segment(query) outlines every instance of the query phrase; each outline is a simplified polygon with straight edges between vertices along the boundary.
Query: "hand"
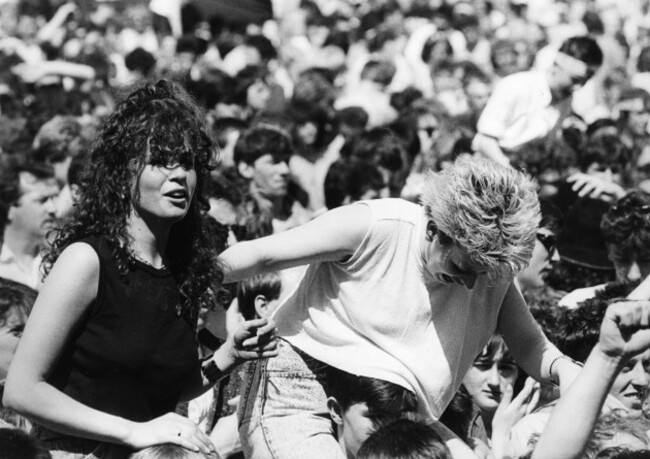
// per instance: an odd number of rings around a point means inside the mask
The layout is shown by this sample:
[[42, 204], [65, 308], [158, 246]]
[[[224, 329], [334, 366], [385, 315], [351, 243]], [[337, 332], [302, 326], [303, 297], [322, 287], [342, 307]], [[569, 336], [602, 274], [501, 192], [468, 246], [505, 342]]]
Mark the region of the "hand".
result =
[[530, 414], [534, 409], [539, 401], [540, 391], [540, 385], [533, 379], [528, 377], [525, 382], [524, 386], [518, 395], [513, 400], [513, 389], [512, 385], [507, 385], [493, 419], [492, 423], [493, 437], [495, 433], [508, 433], [513, 426], [524, 416]]
[[582, 173], [577, 173], [570, 176], [567, 180], [569, 183], [573, 183], [572, 190], [578, 193], [579, 198], [587, 196], [594, 199], [600, 199], [609, 202], [619, 198], [625, 194], [625, 190], [615, 183], [598, 177], [592, 176]]
[[520, 419], [533, 411], [539, 401], [540, 391], [539, 383], [528, 376], [523, 388], [517, 396], [513, 399], [513, 389], [512, 385], [508, 385], [505, 390], [492, 420], [492, 434], [491, 438], [492, 450], [492, 454], [495, 459], [500, 459], [506, 456], [505, 452], [509, 441], [509, 435], [512, 428]]
[[642, 352], [650, 347], [650, 301], [628, 300], [615, 303], [609, 306], [605, 314], [601, 328], [598, 346], [603, 353], [609, 357], [624, 360]]
[[169, 413], [148, 422], [140, 423], [135, 423], [126, 442], [127, 444], [135, 449], [142, 449], [150, 446], [167, 443], [179, 445], [187, 449], [208, 455], [215, 452], [214, 446], [206, 434], [200, 430], [196, 424], [188, 419], [175, 413]]
[[228, 346], [229, 353], [234, 365], [238, 365], [244, 361], [270, 357], [274, 357], [278, 355], [277, 344], [277, 338], [275, 335], [275, 323], [270, 319], [264, 318], [241, 322], [233, 333], [229, 335], [224, 346]]
[[67, 16], [77, 10], [77, 5], [73, 2], [69, 2], [60, 6], [56, 13], [56, 15], [61, 17], [63, 18], [67, 18]]

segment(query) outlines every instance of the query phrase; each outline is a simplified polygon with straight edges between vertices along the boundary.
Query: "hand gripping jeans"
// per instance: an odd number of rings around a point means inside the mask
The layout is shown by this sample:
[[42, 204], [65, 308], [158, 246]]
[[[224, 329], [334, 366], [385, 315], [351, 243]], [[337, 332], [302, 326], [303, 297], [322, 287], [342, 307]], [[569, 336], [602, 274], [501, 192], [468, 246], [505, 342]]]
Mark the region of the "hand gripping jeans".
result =
[[279, 340], [279, 353], [277, 357], [252, 363], [246, 371], [239, 413], [239, 428], [244, 454], [249, 459], [345, 459], [345, 455], [341, 449], [335, 437], [327, 405], [327, 398], [324, 387], [328, 365], [311, 357], [295, 348], [285, 341]]

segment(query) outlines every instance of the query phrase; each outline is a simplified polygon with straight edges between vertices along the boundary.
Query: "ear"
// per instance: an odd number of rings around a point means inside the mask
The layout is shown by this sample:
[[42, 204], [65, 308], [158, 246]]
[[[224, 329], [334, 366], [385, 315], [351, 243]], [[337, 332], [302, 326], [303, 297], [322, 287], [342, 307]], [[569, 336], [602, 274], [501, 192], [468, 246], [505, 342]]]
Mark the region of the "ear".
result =
[[264, 295], [257, 295], [254, 300], [254, 305], [255, 311], [258, 317], [263, 318], [268, 316], [268, 308], [267, 310], [268, 302]]
[[8, 210], [7, 219], [7, 223], [9, 223], [14, 220], [14, 218], [13, 214], [16, 210], [15, 209], [17, 208], [16, 204], [12, 204], [9, 208]]
[[241, 161], [237, 164], [238, 172], [239, 172], [241, 176], [249, 180], [253, 178], [254, 174], [254, 169], [252, 165], [250, 165], [243, 161]]
[[336, 398], [332, 397], [328, 397], [327, 401], [327, 405], [332, 421], [339, 426], [343, 425], [342, 413], [342, 409]]
[[434, 237], [437, 233], [437, 229], [433, 221], [429, 220], [427, 224], [426, 231], [426, 238], [428, 242], [432, 242]]

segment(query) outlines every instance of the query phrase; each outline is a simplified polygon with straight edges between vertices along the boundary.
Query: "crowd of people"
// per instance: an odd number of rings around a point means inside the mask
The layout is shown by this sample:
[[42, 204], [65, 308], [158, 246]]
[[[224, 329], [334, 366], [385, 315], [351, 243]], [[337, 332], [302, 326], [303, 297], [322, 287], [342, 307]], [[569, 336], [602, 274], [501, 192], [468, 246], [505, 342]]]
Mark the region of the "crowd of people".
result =
[[650, 1], [568, 0], [244, 0], [219, 3], [193, 1], [1, 0], [0, 21], [0, 457], [57, 459], [272, 458], [382, 459], [387, 458], [650, 458], [650, 142]]

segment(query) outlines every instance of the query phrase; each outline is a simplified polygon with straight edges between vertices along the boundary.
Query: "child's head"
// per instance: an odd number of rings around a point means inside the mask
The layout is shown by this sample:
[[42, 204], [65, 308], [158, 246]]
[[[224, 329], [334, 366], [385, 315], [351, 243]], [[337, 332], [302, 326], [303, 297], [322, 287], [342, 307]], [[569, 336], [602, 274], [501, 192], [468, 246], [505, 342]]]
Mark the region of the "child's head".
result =
[[277, 271], [254, 276], [240, 282], [237, 289], [237, 296], [239, 308], [241, 313], [246, 320], [250, 320], [259, 317], [268, 317], [278, 305], [281, 292], [281, 279]]
[[207, 456], [202, 453], [189, 450], [181, 446], [173, 444], [162, 444], [149, 447], [136, 452], [131, 455], [128, 459], [217, 459], [216, 455]]
[[37, 440], [21, 430], [12, 428], [0, 428], [0, 447], [1, 457], [7, 459], [49, 459], [52, 457], [45, 447], [40, 444]]
[[335, 426], [339, 442], [343, 450], [349, 458], [354, 458], [360, 446], [371, 433], [379, 427], [400, 418], [403, 414], [415, 412], [417, 408], [417, 400], [415, 395], [410, 391], [393, 383], [374, 378], [358, 376], [336, 369], [331, 368], [328, 377], [328, 407]]
[[445, 443], [432, 426], [419, 422], [404, 419], [400, 419], [380, 428], [367, 438], [359, 450], [356, 458], [361, 459], [446, 459], [451, 458], [451, 454]]
[[6, 377], [9, 365], [19, 341], [24, 327], [33, 304], [36, 298], [37, 292], [29, 287], [7, 279], [0, 278], [0, 382], [3, 382]]

